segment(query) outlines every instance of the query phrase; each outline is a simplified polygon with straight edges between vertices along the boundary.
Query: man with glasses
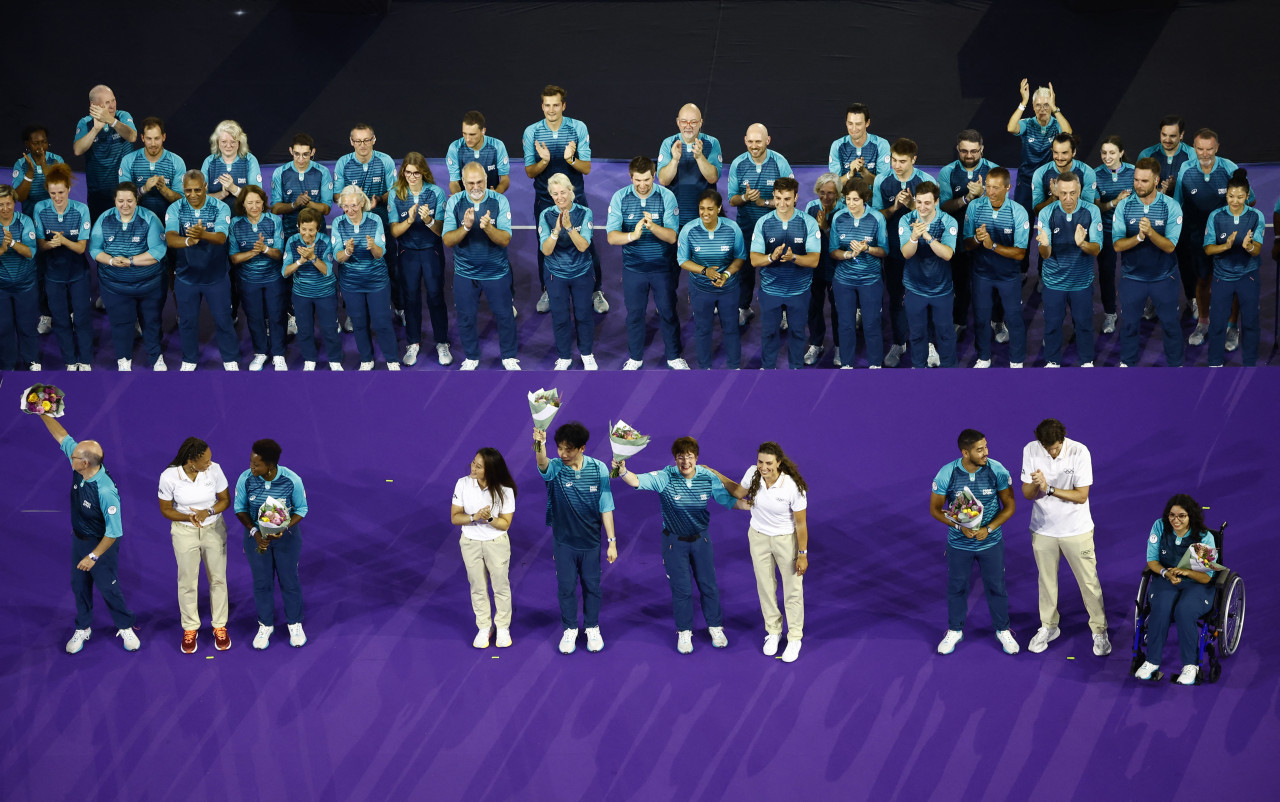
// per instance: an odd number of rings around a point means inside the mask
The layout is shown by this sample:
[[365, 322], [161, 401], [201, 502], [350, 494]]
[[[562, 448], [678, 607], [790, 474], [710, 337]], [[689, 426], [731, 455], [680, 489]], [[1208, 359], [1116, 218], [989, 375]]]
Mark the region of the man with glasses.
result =
[[[388, 192], [396, 178], [396, 169], [394, 161], [388, 154], [375, 150], [376, 136], [372, 126], [360, 122], [351, 129], [350, 140], [354, 152], [341, 156], [336, 163], [333, 174], [336, 188], [335, 197], [341, 194], [341, 190], [349, 186], [358, 186], [368, 198], [371, 204], [369, 211], [381, 220], [384, 231], [389, 231], [390, 225], [386, 204]], [[394, 248], [385, 250], [384, 258], [390, 279], [392, 306], [402, 325], [404, 321], [402, 284]]]
[[270, 192], [271, 212], [280, 216], [282, 223], [282, 236], [286, 241], [298, 232], [298, 213], [305, 208], [312, 208], [325, 217], [330, 213], [333, 202], [333, 178], [327, 167], [313, 160], [315, 153], [315, 141], [308, 133], [298, 133], [293, 137], [289, 150], [292, 162], [277, 168], [272, 177]]

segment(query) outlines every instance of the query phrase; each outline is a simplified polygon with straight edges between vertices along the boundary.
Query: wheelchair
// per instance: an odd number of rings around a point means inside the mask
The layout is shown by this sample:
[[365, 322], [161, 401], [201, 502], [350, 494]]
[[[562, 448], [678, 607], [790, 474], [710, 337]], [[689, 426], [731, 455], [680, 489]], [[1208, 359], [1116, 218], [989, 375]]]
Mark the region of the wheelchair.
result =
[[[1197, 620], [1199, 632], [1197, 665], [1201, 668], [1197, 676], [1196, 684], [1217, 682], [1221, 673], [1221, 659], [1231, 656], [1237, 651], [1242, 633], [1246, 609], [1245, 583], [1240, 575], [1230, 569], [1217, 572], [1213, 579], [1215, 587], [1214, 600], [1209, 611]], [[1148, 600], [1148, 587], [1154, 573], [1147, 567], [1142, 573], [1135, 602], [1133, 655], [1129, 671], [1130, 677], [1146, 661], [1147, 621], [1150, 611]], [[1213, 531], [1218, 551], [1218, 564], [1224, 564], [1224, 533], [1228, 523], [1224, 522], [1219, 528]], [[1163, 672], [1157, 672], [1152, 679], [1157, 680], [1163, 677]], [[1170, 681], [1176, 681], [1176, 671]]]

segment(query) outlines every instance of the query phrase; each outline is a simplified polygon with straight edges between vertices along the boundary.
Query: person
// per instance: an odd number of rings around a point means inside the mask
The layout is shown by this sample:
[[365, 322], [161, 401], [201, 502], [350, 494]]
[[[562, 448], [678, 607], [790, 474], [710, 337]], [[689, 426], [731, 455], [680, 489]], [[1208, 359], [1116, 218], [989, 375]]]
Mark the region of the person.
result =
[[1051, 160], [1038, 168], [1033, 176], [1032, 197], [1033, 215], [1038, 217], [1042, 210], [1058, 200], [1056, 183], [1064, 173], [1070, 172], [1077, 176], [1080, 183], [1080, 200], [1090, 203], [1095, 202], [1097, 195], [1097, 179], [1094, 170], [1085, 163], [1076, 159], [1077, 147], [1076, 139], [1072, 134], [1062, 133], [1054, 137], [1051, 144]]
[[1185, 121], [1180, 115], [1167, 115], [1159, 120], [1159, 142], [1144, 149], [1138, 155], [1139, 159], [1150, 157], [1155, 158], [1160, 166], [1159, 192], [1170, 195], [1174, 191], [1176, 179], [1183, 165], [1196, 157], [1195, 151], [1184, 141], [1185, 129]]
[[[302, 541], [300, 523], [310, 512], [303, 482], [295, 472], [279, 464], [282, 447], [273, 439], [261, 439], [253, 442], [249, 466], [237, 480], [234, 501], [234, 513], [245, 529], [243, 548], [251, 569], [258, 629], [252, 643], [254, 650], [268, 649], [275, 622], [274, 586], [278, 583], [282, 597], [290, 645], [295, 648], [304, 646], [308, 640], [302, 623], [304, 611], [299, 565]], [[265, 535], [256, 525], [257, 514], [269, 498], [282, 502], [289, 514], [286, 531]]]
[[[1210, 295], [1209, 366], [1223, 366], [1225, 351], [1232, 351], [1243, 342], [1242, 365], [1249, 367], [1255, 366], [1258, 358], [1260, 331], [1259, 269], [1265, 231], [1265, 220], [1261, 212], [1247, 205], [1251, 192], [1246, 171], [1238, 168], [1227, 183], [1226, 204], [1208, 217], [1202, 244], [1205, 254], [1213, 260], [1213, 286]], [[1239, 327], [1230, 322], [1233, 301], [1239, 304]]]
[[[996, 165], [984, 157], [984, 142], [981, 132], [967, 128], [957, 135], [956, 148], [958, 159], [940, 169], [937, 182], [940, 188], [940, 209], [955, 218], [962, 231], [966, 228], [967, 206], [983, 196], [986, 176]], [[967, 248], [958, 251], [952, 258], [952, 268], [955, 291], [953, 314], [958, 340], [966, 329], [971, 305], [972, 255]]]
[[[744, 140], [746, 152], [736, 157], [730, 165], [727, 189], [730, 205], [738, 209], [736, 221], [746, 241], [752, 241], [756, 224], [776, 206], [773, 197], [776, 180], [793, 176], [792, 168], [785, 157], [767, 147], [772, 141], [764, 124], [756, 123], [748, 127]], [[755, 267], [749, 260], [741, 271], [739, 281], [739, 325], [743, 327], [754, 314], [751, 307], [756, 287]]]
[[889, 303], [890, 323], [893, 337], [890, 348], [884, 359], [884, 366], [892, 368], [898, 365], [908, 342], [907, 318], [903, 303], [905, 290], [903, 284], [904, 261], [897, 233], [901, 218], [914, 208], [914, 192], [921, 183], [934, 181], [932, 176], [915, 166], [919, 149], [914, 141], [899, 137], [890, 148], [890, 170], [879, 173], [872, 184], [872, 208], [884, 216], [888, 232], [888, 250], [884, 266], [884, 274]]
[[342, 371], [342, 347], [339, 339], [337, 317], [337, 279], [335, 275], [331, 240], [321, 230], [324, 225], [323, 214], [312, 205], [298, 212], [299, 231], [289, 239], [284, 249], [282, 275], [293, 278], [292, 306], [296, 313], [298, 329], [298, 344], [304, 360], [303, 371], [315, 371], [317, 352], [314, 336], [315, 328], [319, 327], [326, 346], [326, 354], [331, 371]]
[[[954, 218], [936, 208], [940, 191], [936, 183], [929, 181], [918, 185], [913, 195], [914, 209], [901, 218], [898, 229], [898, 238], [903, 260], [904, 309], [908, 320], [913, 367], [930, 366], [954, 367], [956, 363], [956, 336], [952, 318], [954, 285], [949, 265], [955, 249], [958, 226]], [[936, 351], [929, 339], [930, 323], [934, 328], [937, 341]]]
[[337, 270], [339, 284], [353, 328], [360, 359], [359, 371], [371, 371], [374, 367], [373, 335], [376, 337], [388, 370], [400, 371], [399, 353], [391, 318], [391, 283], [384, 257], [386, 246], [385, 231], [381, 217], [369, 213], [372, 201], [359, 186], [352, 184], [340, 191], [337, 201], [343, 212], [332, 224], [333, 260], [342, 267]]
[[702, 132], [703, 119], [700, 109], [694, 103], [687, 103], [678, 111], [677, 120], [678, 132], [664, 139], [659, 148], [656, 177], [660, 185], [671, 189], [680, 212], [677, 230], [681, 230], [689, 223], [698, 218], [698, 199], [705, 190], [716, 186], [723, 164], [721, 147], [718, 139]]
[[[807, 214], [797, 214], [795, 204], [798, 196], [799, 182], [787, 175], [773, 182], [771, 204], [773, 209], [758, 221], [754, 227], [749, 253], [751, 266], [760, 270], [760, 291], [763, 369], [775, 369], [780, 342], [780, 332], [786, 330], [784, 306], [793, 310], [800, 324], [800, 331], [791, 330], [788, 334], [788, 368], [798, 369], [804, 366], [803, 356], [806, 344], [804, 325], [807, 320], [811, 280], [822, 251], [822, 241], [817, 222]], [[790, 228], [793, 220], [797, 221], [797, 228]]]
[[682, 654], [692, 653], [693, 606], [690, 573], [698, 587], [702, 612], [713, 646], [720, 649], [728, 646], [715, 571], [713, 546], [709, 534], [709, 500], [713, 500], [729, 510], [735, 508], [739, 501], [729, 494], [722, 481], [708, 469], [698, 465], [699, 445], [694, 437], [684, 436], [675, 440], [671, 449], [675, 465], [638, 475], [628, 469], [625, 460], [614, 459], [612, 466], [624, 483], [634, 488], [659, 493], [662, 518], [661, 556], [671, 591], [677, 638], [677, 651]]
[[[829, 303], [831, 310], [831, 325], [836, 346], [833, 354], [835, 367], [840, 367], [838, 344], [839, 319], [834, 300], [832, 281], [835, 267], [827, 248], [821, 248], [819, 263], [812, 277], [811, 294], [807, 324], [809, 335], [804, 360], [805, 365], [817, 364], [825, 350], [826, 320], [825, 308]], [[833, 218], [844, 209], [839, 176], [832, 172], [820, 174], [813, 184], [816, 197], [807, 203], [803, 211], [819, 225], [820, 243], [828, 242]]]
[[1183, 344], [1177, 315], [1178, 281], [1178, 262], [1174, 253], [1181, 234], [1183, 215], [1180, 203], [1158, 191], [1159, 161], [1148, 157], [1136, 162], [1133, 177], [1133, 195], [1121, 201], [1114, 214], [1112, 233], [1114, 250], [1120, 255], [1121, 275], [1117, 289], [1122, 320], [1120, 363], [1122, 367], [1136, 365], [1139, 357], [1139, 330], [1143, 306], [1149, 298], [1153, 301], [1162, 328], [1166, 365], [1179, 368], [1183, 362]]
[[448, 332], [448, 317], [444, 291], [444, 253], [440, 236], [446, 196], [437, 184], [423, 154], [409, 151], [402, 161], [398, 176], [388, 195], [387, 210], [391, 234], [395, 241], [392, 249], [398, 249], [405, 304], [405, 331], [407, 343], [403, 363], [412, 366], [417, 362], [422, 336], [422, 286], [426, 285], [426, 301], [439, 364], [445, 366], [452, 363]]
[[1045, 325], [1044, 336], [1046, 367], [1060, 367], [1062, 363], [1062, 323], [1067, 304], [1070, 304], [1080, 367], [1094, 367], [1093, 303], [1095, 259], [1101, 247], [1102, 235], [1101, 214], [1095, 205], [1081, 198], [1081, 183], [1076, 173], [1062, 172], [1054, 184], [1059, 200], [1040, 210], [1037, 223], [1037, 240], [1041, 266]]
[[[396, 176], [394, 160], [387, 154], [374, 149], [377, 139], [372, 125], [361, 122], [350, 128], [349, 139], [353, 151], [339, 157], [334, 167], [335, 198], [348, 187], [356, 187], [362, 191], [368, 202], [368, 209], [379, 222], [384, 235], [390, 223], [387, 206], [388, 194]], [[389, 291], [387, 303], [403, 321], [404, 309], [395, 248], [380, 256], [387, 278]], [[398, 360], [398, 352], [384, 355], [390, 365], [394, 355]]]
[[1098, 180], [1098, 192], [1097, 205], [1102, 215], [1103, 233], [1102, 247], [1097, 260], [1098, 264], [1099, 287], [1104, 316], [1101, 332], [1106, 335], [1115, 332], [1118, 315], [1116, 292], [1117, 255], [1114, 249], [1112, 233], [1115, 210], [1123, 200], [1132, 194], [1134, 165], [1124, 161], [1125, 148], [1122, 138], [1117, 135], [1111, 135], [1101, 145], [1101, 164], [1094, 170]]
[[126, 154], [121, 160], [118, 172], [118, 181], [129, 181], [139, 188], [141, 205], [162, 219], [170, 205], [182, 198], [182, 179], [188, 168], [182, 158], [164, 147], [167, 136], [163, 120], [158, 117], [150, 116], [143, 119], [138, 125], [143, 147]]
[[41, 370], [38, 349], [39, 296], [36, 260], [37, 235], [35, 225], [28, 216], [16, 212], [13, 188], [7, 185], [0, 185], [0, 371], [12, 370], [20, 365], [34, 371]]
[[511, 213], [506, 197], [486, 187], [484, 166], [470, 163], [462, 168], [464, 190], [451, 196], [445, 206], [442, 239], [444, 245], [454, 249], [454, 298], [457, 326], [465, 358], [459, 369], [470, 372], [478, 367], [481, 351], [477, 328], [478, 301], [481, 293], [485, 295], [498, 330], [502, 364], [505, 370], [520, 370], [508, 249], [511, 239]]
[[[1050, 161], [1052, 141], [1058, 135], [1063, 133], [1072, 134], [1073, 129], [1057, 105], [1056, 95], [1052, 83], [1045, 87], [1038, 87], [1033, 96], [1029, 95], [1030, 89], [1028, 80], [1024, 77], [1019, 84], [1020, 102], [1008, 121], [1006, 130], [1021, 140], [1021, 155], [1018, 169], [1014, 200], [1025, 209], [1031, 209], [1033, 205], [1033, 175], [1038, 168]], [[1023, 119], [1022, 115], [1030, 100], [1035, 117]]]
[[[1208, 217], [1223, 206], [1230, 180], [1239, 168], [1230, 160], [1217, 156], [1219, 145], [1218, 135], [1211, 129], [1201, 128], [1192, 139], [1197, 160], [1184, 162], [1175, 182], [1173, 197], [1184, 211], [1183, 235], [1177, 252], [1184, 292], [1191, 306], [1196, 325], [1187, 342], [1193, 346], [1202, 344], [1209, 328], [1209, 312], [1214, 265], [1202, 247]], [[1250, 189], [1247, 202], [1251, 205], [1257, 201]]]
[[204, 159], [200, 171], [206, 176], [207, 184], [213, 191], [208, 193], [214, 199], [228, 203], [232, 202], [244, 188], [251, 184], [261, 187], [263, 183], [259, 162], [250, 150], [246, 134], [237, 121], [224, 119], [215, 128], [210, 137], [210, 155]]
[[694, 321], [697, 361], [700, 369], [708, 369], [712, 366], [714, 320], [718, 314], [727, 366], [731, 370], [739, 370], [741, 365], [741, 347], [737, 313], [738, 292], [737, 281], [747, 257], [747, 253], [741, 230], [735, 222], [722, 216], [723, 197], [713, 188], [708, 188], [697, 198], [699, 218], [682, 227], [678, 238], [676, 258], [682, 269], [690, 272], [690, 299]]
[[273, 172], [270, 192], [271, 212], [279, 216], [282, 223], [282, 236], [286, 242], [298, 232], [298, 218], [303, 209], [312, 208], [319, 212], [323, 218], [329, 215], [333, 202], [334, 183], [332, 174], [326, 166], [313, 160], [316, 150], [314, 138], [306, 133], [296, 133], [292, 139], [289, 149], [291, 162], [280, 166]]
[[[972, 566], [978, 564], [996, 636], [1006, 654], [1016, 654], [1020, 649], [1009, 628], [1008, 596], [1005, 585], [1004, 547], [1001, 526], [1012, 517], [1015, 507], [1010, 475], [1003, 465], [990, 457], [986, 436], [974, 429], [964, 429], [956, 440], [962, 456], [943, 466], [934, 479], [930, 499], [930, 513], [933, 519], [948, 526], [946, 553], [948, 573], [947, 597], [948, 629], [937, 648], [938, 654], [949, 655], [963, 638]], [[982, 511], [974, 526], [963, 526], [946, 511], [966, 489], [982, 504]]]
[[557, 359], [554, 370], [566, 370], [572, 365], [572, 349], [575, 331], [584, 370], [597, 370], [594, 354], [594, 322], [592, 318], [591, 299], [593, 280], [589, 251], [592, 234], [592, 215], [590, 209], [576, 203], [571, 181], [567, 175], [557, 172], [548, 179], [547, 187], [555, 205], [544, 210], [538, 222], [538, 234], [541, 252], [545, 258], [547, 291], [550, 297]]
[[67, 371], [88, 371], [92, 369], [94, 333], [88, 261], [85, 256], [92, 228], [92, 222], [87, 204], [69, 199], [73, 179], [70, 167], [64, 164], [53, 164], [45, 176], [48, 198], [35, 204], [33, 211], [37, 250], [45, 255], [45, 285], [52, 315], [52, 327]]
[[804, 626], [803, 578], [808, 569], [807, 484], [796, 466], [777, 443], [767, 440], [757, 448], [757, 464], [748, 469], [739, 484], [711, 468], [712, 473], [723, 482], [730, 495], [747, 503], [735, 507], [749, 509], [751, 513], [748, 538], [757, 591], [766, 630], [762, 652], [770, 657], [776, 656], [783, 629], [783, 616], [779, 610], [777, 596], [778, 576], [781, 576], [783, 605], [786, 613], [787, 645], [781, 658], [786, 663], [794, 662], [800, 653]]
[[1187, 549], [1196, 543], [1216, 549], [1215, 536], [1205, 526], [1202, 507], [1190, 496], [1179, 492], [1168, 500], [1161, 518], [1153, 523], [1147, 541], [1146, 566], [1153, 574], [1147, 587], [1150, 614], [1147, 620], [1146, 660], [1134, 673], [1135, 678], [1151, 680], [1160, 667], [1171, 621], [1177, 625], [1178, 650], [1182, 668], [1176, 682], [1183, 685], [1195, 685], [1198, 678], [1198, 619], [1212, 603], [1216, 591], [1213, 582], [1214, 570], [1201, 571], [1177, 567]]
[[197, 598], [201, 564], [202, 560], [208, 577], [211, 619], [216, 650], [229, 650], [231, 641], [227, 628], [229, 610], [226, 578], [227, 532], [221, 513], [231, 505], [229, 485], [221, 467], [213, 461], [211, 448], [200, 438], [188, 437], [182, 443], [174, 459], [160, 475], [158, 493], [160, 513], [170, 521], [170, 532], [177, 565], [178, 602], [183, 633], [180, 649], [185, 655], [196, 652], [200, 617]]
[[46, 187], [46, 174], [54, 165], [64, 163], [64, 158], [48, 150], [49, 142], [47, 129], [41, 125], [30, 125], [22, 130], [22, 139], [24, 148], [22, 156], [15, 164], [12, 173], [12, 186], [15, 198], [21, 205], [19, 211], [30, 216], [36, 205], [49, 197]]
[[446, 163], [449, 181], [449, 195], [456, 194], [462, 191], [461, 167], [466, 163], [477, 162], [484, 168], [486, 175], [486, 186], [499, 194], [505, 194], [510, 184], [508, 151], [503, 141], [487, 135], [486, 120], [481, 112], [473, 110], [463, 114], [461, 126], [461, 137], [450, 144], [446, 154]]
[[616, 191], [610, 200], [606, 225], [606, 236], [608, 244], [622, 247], [624, 301], [627, 311], [626, 326], [629, 357], [622, 370], [636, 370], [642, 367], [646, 329], [645, 320], [651, 291], [664, 344], [664, 356], [669, 367], [678, 370], [688, 370], [687, 362], [680, 356], [679, 322], [676, 316], [674, 291], [670, 265], [679, 230], [679, 213], [676, 196], [665, 187], [654, 183], [654, 164], [647, 156], [637, 156], [627, 165], [631, 184]]
[[75, 632], [64, 648], [68, 654], [78, 654], [92, 634], [93, 591], [96, 587], [108, 609], [126, 651], [137, 651], [141, 644], [133, 628], [137, 617], [127, 607], [118, 576], [119, 542], [123, 535], [121, 503], [117, 487], [103, 463], [103, 449], [95, 440], [75, 441], [55, 418], [42, 414], [40, 418], [69, 461], [73, 472], [70, 497], [70, 512], [72, 535], [71, 588], [76, 605]]
[[87, 204], [94, 220], [114, 208], [120, 163], [124, 156], [133, 150], [138, 136], [132, 116], [129, 112], [118, 109], [116, 97], [110, 88], [104, 85], [96, 85], [89, 91], [89, 113], [78, 121], [72, 150], [75, 156], [85, 156], [85, 172], [87, 191]]
[[230, 262], [239, 275], [239, 301], [245, 311], [254, 354], [249, 366], [250, 371], [260, 371], [270, 355], [274, 370], [287, 371], [285, 356], [286, 321], [288, 306], [287, 285], [281, 273], [283, 254], [283, 221], [279, 216], [267, 210], [270, 204], [267, 193], [258, 185], [248, 185], [242, 189], [235, 202], [235, 217], [231, 222], [228, 234]]
[[[452, 496], [450, 523], [461, 528], [459, 544], [470, 588], [471, 603], [478, 632], [472, 643], [475, 648], [487, 648], [492, 635], [496, 647], [503, 648], [511, 646], [512, 599], [508, 574], [511, 558], [510, 533], [518, 491], [503, 456], [496, 448], [480, 448], [471, 462], [469, 475], [457, 480]], [[493, 592], [493, 608], [489, 601], [489, 585]]]
[[1110, 653], [1106, 614], [1098, 575], [1093, 523], [1089, 502], [1089, 494], [1093, 479], [1091, 453], [1083, 443], [1067, 438], [1065, 426], [1056, 419], [1046, 418], [1035, 427], [1035, 438], [1023, 448], [1021, 476], [1023, 498], [1033, 502], [1030, 525], [1032, 548], [1037, 567], [1040, 626], [1026, 648], [1034, 654], [1045, 651], [1049, 643], [1059, 637], [1058, 576], [1060, 557], [1065, 557], [1079, 587], [1089, 619], [1094, 655], [1102, 657]]
[[534, 428], [533, 438], [538, 470], [547, 487], [546, 524], [552, 528], [553, 548], [563, 632], [558, 649], [563, 654], [574, 653], [579, 632], [576, 586], [581, 585], [583, 621], [589, 652], [600, 652], [604, 647], [599, 621], [601, 601], [601, 576], [600, 553], [602, 528], [607, 540], [606, 556], [611, 565], [618, 557], [613, 513], [614, 502], [610, 486], [609, 469], [604, 462], [584, 455], [590, 432], [580, 422], [574, 421], [558, 427], [553, 435], [559, 458], [549, 459], [546, 453], [546, 431]]
[[[560, 172], [569, 177], [576, 197], [586, 199], [584, 176], [591, 172], [591, 145], [587, 126], [579, 120], [565, 116], [567, 90], [555, 85], [546, 85], [541, 92], [542, 119], [528, 126], [523, 133], [522, 144], [526, 175], [534, 181], [534, 220], [540, 219], [543, 211], [553, 205], [547, 185], [549, 177]], [[593, 308], [600, 315], [609, 311], [609, 305], [601, 290], [602, 275], [598, 253], [591, 248], [594, 275]], [[546, 290], [544, 255], [538, 250], [539, 285], [542, 292], [536, 306], [537, 313], [547, 313], [550, 309], [550, 300]]]
[[860, 180], [870, 185], [879, 173], [886, 172], [890, 169], [890, 145], [887, 140], [868, 131], [871, 120], [869, 108], [865, 103], [856, 102], [846, 107], [845, 120], [847, 135], [832, 142], [829, 153], [828, 170], [839, 177], [843, 185], [855, 180]]
[[91, 230], [89, 254], [98, 265], [99, 288], [109, 321], [118, 370], [131, 372], [135, 330], [140, 316], [144, 347], [150, 364], [157, 370], [165, 370], [161, 340], [161, 314], [165, 299], [165, 279], [162, 261], [167, 253], [165, 227], [156, 216], [145, 208], [139, 208], [136, 185], [123, 181], [116, 187], [114, 206], [97, 217]]
[[993, 296], [997, 297], [1004, 311], [1003, 331], [1008, 333], [1010, 368], [1022, 368], [1026, 355], [1026, 329], [1022, 314], [1020, 264], [1029, 245], [1030, 233], [1029, 220], [1026, 209], [1008, 197], [1011, 176], [1004, 167], [993, 167], [986, 173], [984, 195], [967, 206], [964, 225], [964, 243], [966, 251], [975, 252], [971, 264], [971, 277], [977, 359], [974, 368], [989, 368], [992, 362], [993, 312]]
[[857, 340], [857, 325], [860, 319], [870, 369], [881, 369], [883, 359], [883, 298], [884, 294], [883, 261], [887, 253], [887, 225], [882, 213], [869, 208], [868, 203], [873, 196], [871, 186], [859, 178], [844, 184], [844, 208], [836, 214], [830, 228], [828, 250], [835, 267], [832, 278], [832, 290], [834, 299], [833, 326], [837, 326], [836, 362], [843, 369], [853, 369]]
[[208, 194], [203, 171], [189, 170], [182, 178], [184, 198], [170, 205], [165, 217], [166, 246], [176, 253], [174, 290], [183, 358], [181, 371], [195, 371], [200, 358], [199, 325], [201, 299], [205, 302], [214, 321], [220, 355], [224, 370], [238, 371], [239, 343], [232, 317], [232, 286], [227, 242], [231, 215], [227, 205]]

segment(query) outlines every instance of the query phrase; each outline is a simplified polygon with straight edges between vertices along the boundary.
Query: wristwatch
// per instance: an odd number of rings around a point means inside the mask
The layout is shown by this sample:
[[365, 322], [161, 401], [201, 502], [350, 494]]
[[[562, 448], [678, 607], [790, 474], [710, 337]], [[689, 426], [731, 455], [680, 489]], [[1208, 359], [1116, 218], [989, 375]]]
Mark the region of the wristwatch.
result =
[[1056, 488], [1051, 486], [1050, 485], [1047, 492], [1047, 496], [1054, 496], [1056, 492]]

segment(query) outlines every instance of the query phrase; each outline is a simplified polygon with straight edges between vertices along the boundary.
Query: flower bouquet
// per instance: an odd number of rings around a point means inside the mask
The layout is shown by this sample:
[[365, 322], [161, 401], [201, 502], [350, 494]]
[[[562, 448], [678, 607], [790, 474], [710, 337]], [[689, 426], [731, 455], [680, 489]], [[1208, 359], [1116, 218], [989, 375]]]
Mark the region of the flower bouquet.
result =
[[947, 517], [960, 526], [966, 528], [975, 529], [981, 526], [984, 506], [974, 495], [970, 489], [966, 486], [953, 498], [946, 510]]
[[56, 418], [65, 415], [65, 392], [53, 385], [36, 384], [23, 391], [20, 400], [20, 409], [24, 412], [30, 414], [41, 414]]
[[529, 408], [532, 415], [535, 428], [542, 431], [547, 431], [559, 410], [561, 403], [560, 394], [556, 388], [550, 389], [540, 389], [528, 393]]
[[1217, 563], [1218, 552], [1216, 548], [1202, 543], [1193, 543], [1184, 553], [1177, 567], [1182, 568], [1187, 568], [1194, 571], [1206, 572], [1210, 570], [1225, 570], [1223, 566]]
[[[642, 434], [621, 420], [614, 424], [610, 424], [609, 436], [614, 460], [625, 460], [640, 452], [648, 445], [650, 438]], [[615, 469], [610, 472], [610, 478], [616, 478], [619, 474], [619, 470]]]
[[[257, 516], [256, 525], [260, 532], [268, 538], [280, 537], [288, 528], [291, 514], [287, 506], [282, 500], [269, 496], [260, 507]], [[265, 553], [268, 548], [260, 543], [257, 548], [259, 553]]]

